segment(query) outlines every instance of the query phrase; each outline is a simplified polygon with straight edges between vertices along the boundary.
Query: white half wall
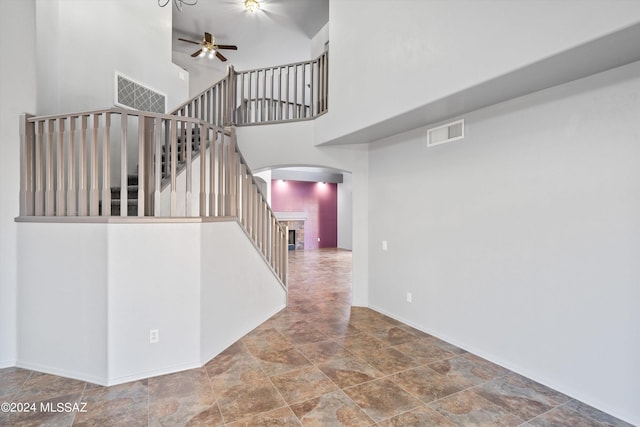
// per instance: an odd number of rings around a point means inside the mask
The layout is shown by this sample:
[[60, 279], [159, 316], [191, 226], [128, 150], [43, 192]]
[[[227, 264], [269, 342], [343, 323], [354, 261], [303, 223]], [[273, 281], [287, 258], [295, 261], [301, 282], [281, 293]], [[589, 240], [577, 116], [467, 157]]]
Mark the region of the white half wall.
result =
[[[200, 278], [201, 258], [199, 249], [201, 228], [201, 223], [169, 224], [152, 224], [119, 224], [109, 225], [108, 262], [108, 300], [109, 384], [116, 384], [200, 366]], [[159, 330], [159, 343], [150, 344], [150, 332], [153, 328]]]
[[[199, 219], [162, 222], [145, 220], [134, 224], [115, 219], [108, 223], [40, 223], [22, 222], [18, 224], [18, 341], [17, 366], [106, 385], [112, 385], [201, 366], [252, 329], [286, 306], [286, 291], [237, 222], [203, 222]], [[158, 330], [159, 342], [150, 343], [150, 330]]]
[[1, 152], [0, 159], [0, 368], [14, 365], [16, 360], [17, 272], [17, 226], [13, 219], [19, 215], [20, 166], [19, 114], [36, 110], [35, 75], [35, 0], [23, 0], [21, 1], [0, 1], [0, 148]]
[[108, 324], [107, 305], [108, 259], [107, 248], [107, 224], [62, 224], [18, 223], [18, 341], [17, 366], [72, 378], [79, 378], [99, 384], [108, 384], [107, 353], [107, 336]]
[[[640, 311], [637, 306], [640, 299], [640, 197], [640, 62], [467, 114], [465, 139], [427, 149], [425, 128], [375, 142], [369, 153], [370, 306], [634, 424], [640, 424]], [[380, 241], [388, 239], [388, 250], [383, 252]], [[413, 303], [406, 302], [406, 292], [412, 292]]]
[[237, 222], [222, 222], [220, 223], [203, 223], [202, 228], [201, 251], [201, 351], [200, 358], [202, 365], [280, 310], [287, 306], [287, 294], [283, 287], [274, 285], [275, 278], [260, 255]]

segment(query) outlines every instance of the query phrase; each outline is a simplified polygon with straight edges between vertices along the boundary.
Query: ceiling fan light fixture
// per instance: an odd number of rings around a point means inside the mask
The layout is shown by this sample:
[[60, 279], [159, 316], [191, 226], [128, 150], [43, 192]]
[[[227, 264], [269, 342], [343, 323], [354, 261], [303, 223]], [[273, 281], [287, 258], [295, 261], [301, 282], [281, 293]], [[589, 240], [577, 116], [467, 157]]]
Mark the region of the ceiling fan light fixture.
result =
[[211, 50], [209, 53], [209, 58], [212, 59], [213, 59], [215, 51], [216, 50]]
[[260, 2], [257, 0], [245, 0], [244, 3], [245, 9], [249, 12], [253, 12], [257, 11], [260, 7]]

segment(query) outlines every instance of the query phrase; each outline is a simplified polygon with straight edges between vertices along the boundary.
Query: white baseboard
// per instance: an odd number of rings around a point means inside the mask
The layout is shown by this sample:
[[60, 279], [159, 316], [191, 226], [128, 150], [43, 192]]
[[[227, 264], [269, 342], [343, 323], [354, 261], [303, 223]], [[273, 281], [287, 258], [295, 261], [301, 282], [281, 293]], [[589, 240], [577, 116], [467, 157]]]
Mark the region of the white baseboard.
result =
[[14, 360], [0, 360], [0, 369], [2, 369], [16, 366], [16, 361]]
[[158, 369], [136, 373], [115, 378], [109, 378], [107, 386], [113, 386], [134, 381], [155, 377], [202, 367], [198, 361], [194, 361], [186, 363]]
[[44, 373], [88, 382], [100, 385], [107, 385], [107, 378], [94, 375], [89, 373], [63, 369], [26, 361], [19, 361], [16, 362], [16, 366], [22, 368]]
[[417, 324], [372, 305], [369, 308], [384, 315], [401, 322], [416, 329], [440, 339], [507, 369], [557, 391], [606, 413], [616, 417], [633, 425], [640, 425], [639, 420], [630, 419], [628, 415], [619, 413], [617, 408], [612, 408], [607, 405], [595, 400], [591, 397], [583, 395], [581, 392], [565, 385], [557, 382], [541, 373], [535, 372], [514, 364], [494, 355], [468, 345]]

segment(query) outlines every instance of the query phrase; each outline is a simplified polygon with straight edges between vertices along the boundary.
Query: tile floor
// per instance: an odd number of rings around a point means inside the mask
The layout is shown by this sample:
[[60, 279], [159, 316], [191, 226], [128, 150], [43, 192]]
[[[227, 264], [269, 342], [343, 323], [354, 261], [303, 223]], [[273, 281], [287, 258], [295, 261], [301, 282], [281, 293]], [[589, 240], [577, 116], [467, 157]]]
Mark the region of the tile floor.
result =
[[0, 401], [60, 403], [85, 405], [85, 412], [0, 414], [0, 426], [230, 426], [524, 426], [630, 426], [617, 419], [442, 341], [368, 309], [350, 307], [351, 252], [337, 250], [318, 250], [290, 253], [290, 281], [289, 306], [230, 347], [202, 368], [106, 388], [83, 382], [17, 368], [0, 369]]

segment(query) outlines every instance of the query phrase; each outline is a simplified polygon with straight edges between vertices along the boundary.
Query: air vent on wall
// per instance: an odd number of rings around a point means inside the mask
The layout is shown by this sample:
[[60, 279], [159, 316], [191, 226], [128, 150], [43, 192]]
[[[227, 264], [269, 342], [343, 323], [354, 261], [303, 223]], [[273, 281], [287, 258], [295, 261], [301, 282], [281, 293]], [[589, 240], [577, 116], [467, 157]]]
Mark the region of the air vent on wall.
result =
[[166, 109], [166, 95], [153, 90], [117, 72], [116, 73], [116, 88], [115, 86], [116, 105], [143, 111], [159, 113], [165, 113]]
[[430, 147], [441, 144], [464, 138], [464, 119], [427, 130], [427, 146]]

